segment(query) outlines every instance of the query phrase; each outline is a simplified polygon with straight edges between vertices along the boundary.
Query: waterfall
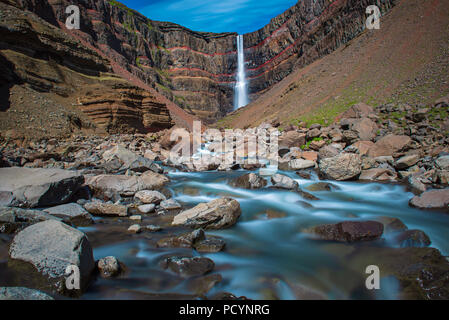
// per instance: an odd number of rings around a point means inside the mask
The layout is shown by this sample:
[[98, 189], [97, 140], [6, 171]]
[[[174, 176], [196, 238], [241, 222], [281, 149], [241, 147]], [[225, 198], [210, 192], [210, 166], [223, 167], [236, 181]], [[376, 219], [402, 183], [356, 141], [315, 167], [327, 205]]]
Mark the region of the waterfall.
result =
[[246, 78], [246, 74], [244, 56], [243, 39], [243, 35], [238, 35], [237, 38], [238, 65], [238, 72], [237, 72], [235, 89], [234, 98], [234, 108], [235, 110], [244, 106], [248, 105], [248, 84]]

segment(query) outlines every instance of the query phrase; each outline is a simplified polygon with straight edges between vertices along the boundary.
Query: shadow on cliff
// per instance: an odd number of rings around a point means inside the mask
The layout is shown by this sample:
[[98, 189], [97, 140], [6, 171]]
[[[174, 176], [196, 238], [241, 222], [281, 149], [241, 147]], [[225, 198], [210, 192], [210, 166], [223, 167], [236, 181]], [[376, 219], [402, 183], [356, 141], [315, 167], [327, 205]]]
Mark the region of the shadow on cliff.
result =
[[0, 69], [3, 71], [0, 74], [0, 112], [4, 112], [8, 110], [11, 104], [10, 97], [10, 90], [13, 86], [17, 84], [21, 84], [20, 78], [16, 75], [15, 70], [15, 66], [0, 53]]

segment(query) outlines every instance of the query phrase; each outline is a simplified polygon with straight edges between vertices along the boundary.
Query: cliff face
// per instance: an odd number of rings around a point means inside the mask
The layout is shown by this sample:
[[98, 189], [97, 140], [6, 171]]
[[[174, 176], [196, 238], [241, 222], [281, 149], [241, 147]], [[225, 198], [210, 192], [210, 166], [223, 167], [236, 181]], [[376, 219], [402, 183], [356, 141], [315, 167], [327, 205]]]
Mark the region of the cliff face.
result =
[[[15, 3], [18, 7], [33, 11], [48, 22], [65, 29], [64, 23], [67, 16], [64, 9], [69, 5], [76, 3], [81, 11], [81, 31], [65, 31], [75, 36], [112, 60], [119, 67], [124, 69], [133, 77], [151, 86], [185, 110], [198, 116], [208, 122], [213, 122], [233, 109], [234, 84], [237, 66], [236, 33], [217, 34], [192, 31], [172, 23], [152, 21], [114, 0], [85, 0], [81, 1], [55, 0], [1, 0]], [[366, 7], [372, 3], [367, 0], [301, 0], [294, 6], [274, 19], [262, 29], [244, 36], [245, 57], [247, 61], [250, 80], [250, 94], [252, 99], [258, 97], [263, 91], [284, 78], [294, 69], [305, 65], [334, 50], [362, 32], [364, 28]], [[379, 0], [378, 4], [384, 13], [394, 4], [394, 0]]]

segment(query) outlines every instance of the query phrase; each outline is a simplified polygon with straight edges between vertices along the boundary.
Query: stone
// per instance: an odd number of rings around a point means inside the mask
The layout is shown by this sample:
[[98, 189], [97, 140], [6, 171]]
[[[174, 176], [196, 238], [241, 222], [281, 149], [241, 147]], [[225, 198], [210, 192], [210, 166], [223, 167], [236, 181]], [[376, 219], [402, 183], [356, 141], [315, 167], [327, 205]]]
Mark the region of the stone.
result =
[[303, 158], [305, 160], [315, 162], [318, 160], [318, 153], [314, 151], [304, 151], [302, 152], [301, 153], [301, 158]]
[[313, 192], [328, 191], [337, 190], [341, 189], [339, 187], [330, 183], [322, 182], [317, 182], [319, 183], [314, 183], [306, 187], [306, 190]]
[[447, 156], [442, 156], [438, 158], [435, 162], [438, 168], [442, 170], [446, 170], [449, 171], [449, 155], [445, 155]]
[[126, 230], [131, 233], [135, 233], [136, 234], [141, 232], [141, 226], [139, 224], [136, 224], [132, 225]]
[[349, 108], [348, 110], [341, 114], [341, 118], [356, 118], [367, 117], [372, 114], [374, 114], [374, 109], [370, 106], [364, 103], [358, 103]]
[[431, 241], [427, 234], [420, 230], [406, 230], [402, 232], [401, 232], [394, 237], [393, 241], [399, 245], [399, 247], [428, 247], [431, 243]]
[[208, 273], [214, 269], [215, 265], [211, 259], [203, 257], [170, 257], [165, 259], [162, 263], [162, 267], [165, 269], [169, 269], [174, 272], [183, 276], [191, 277], [192, 276], [199, 276]]
[[212, 201], [208, 203], [201, 203], [191, 209], [182, 212], [174, 217], [172, 224], [175, 225], [183, 225], [195, 228], [216, 229], [228, 228], [234, 225], [237, 221], [241, 214], [241, 211], [239, 202], [231, 198], [224, 197]]
[[379, 129], [376, 123], [371, 120], [372, 119], [366, 118], [362, 118], [359, 120], [355, 121], [352, 125], [351, 129], [357, 133], [359, 139], [365, 141], [371, 141], [376, 137], [378, 129]]
[[168, 183], [169, 179], [165, 176], [151, 171], [147, 171], [140, 176], [112, 175], [100, 175], [87, 178], [86, 183], [94, 193], [94, 196], [101, 197], [112, 198], [118, 196], [130, 197], [135, 195], [135, 193], [144, 190], [156, 190], [160, 189]]
[[361, 156], [363, 156], [367, 154], [369, 150], [374, 144], [374, 142], [370, 141], [357, 141], [349, 147], [347, 148], [353, 147], [356, 152], [357, 153]]
[[394, 217], [389, 217], [384, 216], [376, 218], [376, 220], [384, 225], [384, 234], [395, 233], [399, 231], [404, 231], [408, 229], [406, 225], [399, 219]]
[[226, 245], [225, 241], [221, 239], [213, 237], [209, 237], [196, 243], [195, 243], [194, 247], [198, 252], [203, 253], [214, 253], [218, 252], [223, 251]]
[[355, 154], [346, 154], [344, 153], [337, 156], [331, 158], [321, 159], [319, 165], [320, 174], [324, 177], [328, 179], [340, 181], [350, 180], [355, 178], [359, 176], [361, 172], [361, 159], [359, 155]]
[[140, 221], [142, 220], [142, 216], [138, 215], [133, 215], [128, 218], [131, 220], [136, 221]]
[[299, 147], [306, 144], [306, 135], [298, 132], [296, 131], [289, 131], [285, 133], [279, 138], [279, 146], [288, 148], [295, 147]]
[[378, 168], [372, 168], [374, 169], [363, 170], [359, 176], [359, 180], [372, 181], [395, 181], [397, 180], [397, 176], [396, 172], [394, 172], [388, 169]]
[[197, 229], [192, 232], [183, 234], [179, 236], [173, 236], [160, 239], [157, 243], [158, 248], [193, 248], [196, 242], [201, 241], [205, 239], [205, 234], [203, 229]]
[[101, 277], [106, 278], [107, 278], [115, 277], [120, 274], [121, 270], [120, 263], [116, 257], [112, 256], [108, 256], [99, 260], [97, 263], [97, 267]]
[[87, 211], [93, 215], [98, 216], [113, 216], [124, 217], [128, 216], [128, 209], [125, 205], [106, 203], [98, 201], [93, 201], [85, 204], [84, 207]]
[[157, 232], [162, 230], [162, 227], [161, 227], [157, 225], [148, 225], [144, 228], [150, 232]]
[[154, 204], [147, 204], [145, 205], [141, 205], [136, 208], [140, 211], [139, 212], [146, 214], [153, 212], [154, 212], [156, 205]]
[[284, 175], [279, 174], [275, 174], [271, 177], [271, 181], [272, 183], [274, 188], [277, 188], [291, 190], [295, 190], [298, 188], [298, 184], [296, 181], [289, 177]]
[[306, 138], [307, 136], [307, 140], [311, 140], [311, 139], [319, 137], [321, 134], [321, 130], [318, 128], [312, 128], [314, 129], [310, 129], [307, 133]]
[[378, 239], [382, 236], [384, 227], [382, 223], [374, 221], [345, 221], [340, 223], [334, 224], [321, 225], [313, 228], [310, 231], [321, 239], [324, 240], [344, 242], [372, 241]]
[[332, 158], [339, 155], [341, 151], [341, 150], [331, 145], [327, 145], [320, 149], [318, 155], [318, 159], [321, 160], [328, 158]]
[[70, 204], [65, 204], [45, 209], [44, 211], [53, 216], [61, 218], [63, 221], [76, 226], [87, 226], [93, 224], [93, 217], [80, 205], [76, 203], [68, 203]]
[[408, 175], [407, 180], [407, 185], [410, 187], [411, 191], [417, 194], [420, 194], [426, 191], [427, 190], [427, 186], [421, 181], [421, 178], [419, 174], [415, 174], [411, 173], [413, 174]]
[[254, 173], [250, 173], [239, 177], [231, 181], [231, 185], [238, 188], [251, 189], [259, 189], [264, 187], [267, 185], [267, 181], [263, 178]]
[[54, 298], [47, 294], [37, 290], [21, 287], [0, 287], [0, 300], [26, 300], [30, 301], [37, 300], [54, 300]]
[[92, 248], [85, 234], [59, 221], [49, 220], [28, 227], [18, 233], [14, 238], [10, 246], [9, 255], [11, 259], [18, 260], [29, 263], [41, 274], [48, 279], [48, 285], [55, 289], [59, 293], [67, 295], [75, 294], [66, 288], [66, 279], [68, 276], [66, 272], [67, 267], [72, 265], [78, 267], [80, 272], [80, 291], [84, 292], [90, 281], [92, 272], [95, 267]]
[[318, 151], [323, 147], [326, 145], [326, 141], [322, 140], [315, 140], [310, 143], [309, 148], [312, 150]]
[[145, 204], [158, 204], [162, 201], [166, 200], [166, 196], [161, 193], [157, 191], [143, 190], [141, 191], [140, 191], [135, 194], [135, 198], [136, 198]]
[[396, 161], [396, 166], [395, 164], [396, 169], [401, 170], [403, 170], [413, 166], [414, 165], [418, 162], [420, 158], [419, 155], [415, 154], [411, 154], [413, 155], [410, 155], [402, 157]]
[[416, 196], [411, 199], [409, 203], [412, 207], [414, 207], [421, 209], [437, 209], [445, 211], [449, 211], [449, 188], [446, 189], [426, 191], [419, 196]]
[[0, 192], [12, 193], [9, 203], [4, 203], [8, 201], [3, 200], [3, 205], [12, 206], [29, 207], [27, 208], [52, 206], [62, 204], [68, 202], [75, 192], [77, 192], [84, 182], [84, 178], [79, 172], [59, 169], [50, 169], [9, 167], [11, 168], [0, 168]]
[[12, 233], [36, 223], [45, 221], [50, 220], [54, 220], [59, 221], [60, 219], [44, 212], [43, 211], [26, 209], [6, 207], [0, 207], [0, 233]]
[[173, 199], [167, 199], [169, 200], [165, 200], [160, 203], [160, 208], [161, 208], [168, 211], [171, 210], [175, 210], [182, 209], [182, 207], [180, 203]]
[[395, 135], [392, 134], [385, 136], [379, 140], [370, 148], [368, 152], [368, 156], [375, 158], [381, 156], [391, 156], [395, 153], [403, 150], [411, 143], [411, 138], [407, 136], [402, 135]]

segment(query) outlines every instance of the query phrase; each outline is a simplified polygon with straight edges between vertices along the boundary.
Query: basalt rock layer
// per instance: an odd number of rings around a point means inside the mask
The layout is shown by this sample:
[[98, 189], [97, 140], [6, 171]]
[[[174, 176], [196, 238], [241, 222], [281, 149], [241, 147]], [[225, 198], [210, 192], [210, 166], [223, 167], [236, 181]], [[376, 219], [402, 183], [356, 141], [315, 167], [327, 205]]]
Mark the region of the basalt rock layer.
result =
[[[87, 46], [91, 47], [111, 59], [113, 68], [121, 74], [151, 86], [182, 108], [208, 122], [217, 120], [233, 109], [233, 102], [235, 79], [237, 68], [236, 33], [224, 33], [218, 34], [193, 31], [172, 23], [152, 21], [114, 0], [59, 1], [49, 0], [38, 1], [30, 0], [1, 0], [10, 2], [17, 6], [34, 12], [47, 21], [57, 26], [79, 39]], [[366, 17], [365, 10], [372, 3], [366, 0], [319, 0], [315, 1], [304, 0], [272, 20], [268, 25], [257, 31], [244, 36], [245, 59], [248, 66], [249, 87], [251, 98], [256, 98], [265, 90], [281, 80], [295, 69], [304, 66], [329, 53], [358, 35], [364, 30]], [[66, 30], [64, 24], [68, 15], [65, 12], [66, 7], [75, 4], [79, 6], [81, 17], [81, 30]], [[380, 0], [378, 4], [383, 14], [394, 5], [395, 0]]]

